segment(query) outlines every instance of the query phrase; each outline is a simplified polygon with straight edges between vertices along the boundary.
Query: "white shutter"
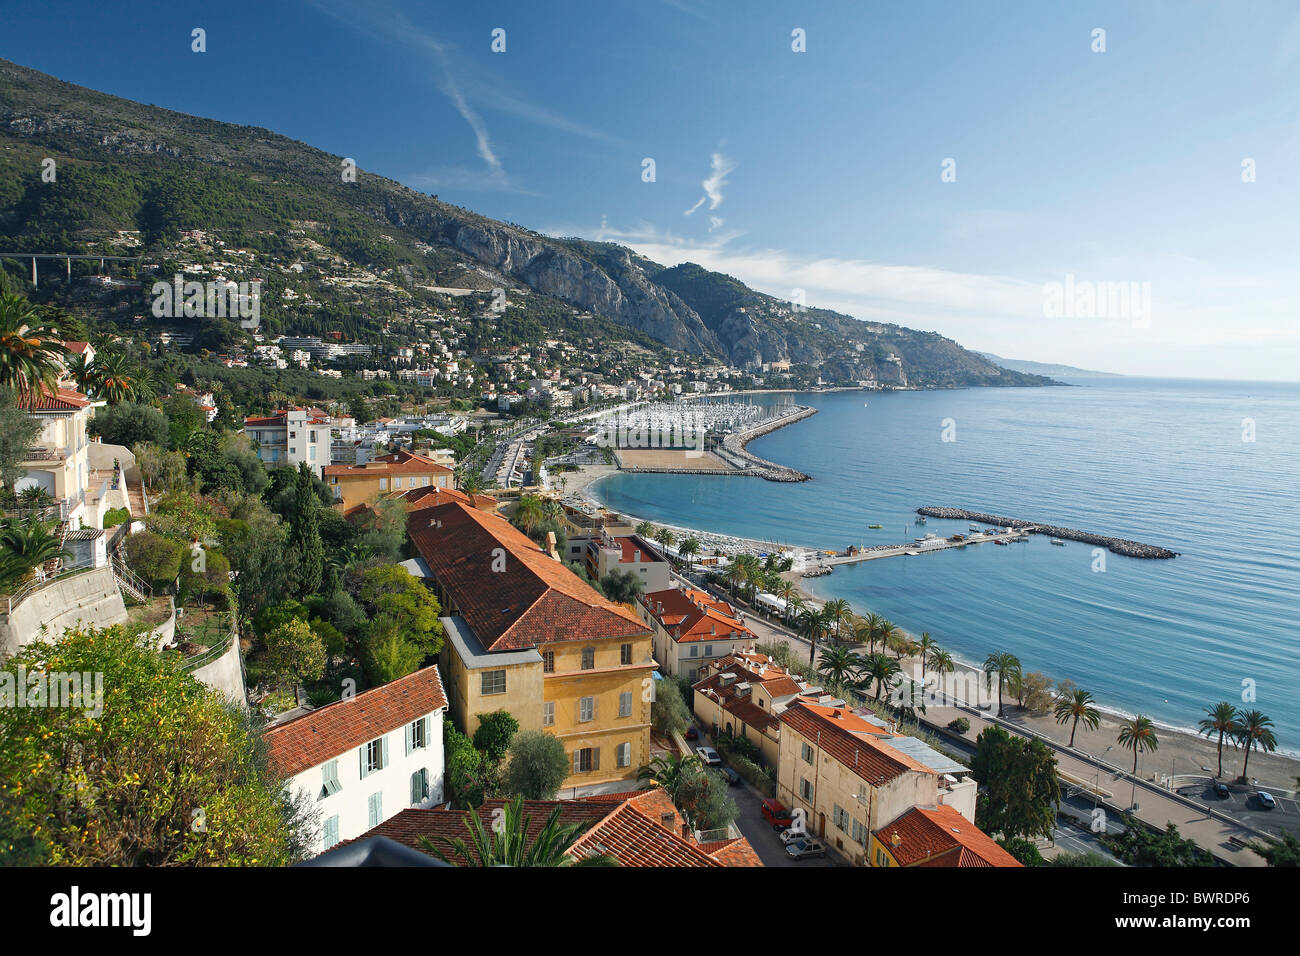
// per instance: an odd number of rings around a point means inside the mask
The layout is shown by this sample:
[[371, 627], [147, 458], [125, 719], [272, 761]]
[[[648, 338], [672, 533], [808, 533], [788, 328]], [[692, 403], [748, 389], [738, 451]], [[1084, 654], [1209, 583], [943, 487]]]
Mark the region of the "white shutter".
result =
[[573, 752], [573, 771], [575, 774], [579, 772], [580, 762], [580, 749], [575, 749]]
[[359, 750], [360, 764], [360, 776], [363, 780], [367, 776], [369, 772], [367, 756], [368, 748], [369, 744], [363, 744]]
[[381, 739], [381, 755], [380, 768], [381, 770], [387, 767], [389, 763], [388, 737], [385, 734]]
[[404, 729], [405, 731], [405, 755], [408, 756], [412, 753], [414, 746], [413, 724], [407, 724]]

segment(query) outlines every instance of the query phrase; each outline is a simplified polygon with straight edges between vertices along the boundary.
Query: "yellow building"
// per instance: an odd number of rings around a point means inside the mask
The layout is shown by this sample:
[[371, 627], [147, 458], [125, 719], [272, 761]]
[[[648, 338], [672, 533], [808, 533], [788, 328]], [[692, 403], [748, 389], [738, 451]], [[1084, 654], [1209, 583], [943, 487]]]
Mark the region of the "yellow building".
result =
[[563, 786], [564, 790], [636, 779], [637, 768], [649, 762], [651, 675], [655, 668], [650, 631], [629, 607], [608, 601], [503, 518], [455, 501], [412, 511], [408, 516], [409, 535], [448, 615], [443, 621], [447, 637], [440, 663], [453, 720], [471, 736], [484, 713], [508, 710], [524, 729], [544, 730], [563, 741], [573, 771]]
[[420, 488], [453, 488], [453, 470], [430, 459], [403, 450], [393, 454], [380, 457], [361, 465], [328, 465], [323, 470], [323, 479], [330, 488], [337, 504], [345, 513], [360, 505], [372, 505], [381, 497], [393, 492], [399, 493]]
[[830, 850], [855, 865], [889, 865], [876, 862], [869, 850], [877, 849], [871, 835], [918, 807], [947, 806], [959, 814], [974, 831], [976, 784], [968, 769], [913, 738], [900, 735], [869, 712], [857, 713], [844, 707], [797, 700], [781, 712], [777, 796], [792, 812], [801, 812], [808, 831], [824, 840]]
[[737, 653], [712, 662], [700, 671], [700, 680], [693, 685], [692, 711], [705, 726], [749, 740], [760, 749], [765, 766], [777, 767], [779, 763], [780, 739], [779, 713], [801, 696], [810, 695], [814, 702], [821, 698], [821, 689], [788, 672], [765, 655], [757, 653]]

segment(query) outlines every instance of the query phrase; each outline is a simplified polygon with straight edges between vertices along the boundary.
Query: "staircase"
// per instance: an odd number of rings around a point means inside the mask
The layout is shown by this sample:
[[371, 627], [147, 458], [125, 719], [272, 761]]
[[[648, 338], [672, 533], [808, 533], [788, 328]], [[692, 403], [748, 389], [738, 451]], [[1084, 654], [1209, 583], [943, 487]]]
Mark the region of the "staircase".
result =
[[135, 574], [117, 554], [112, 557], [112, 566], [115, 582], [121, 590], [135, 600], [143, 603], [149, 600], [152, 595], [152, 588]]

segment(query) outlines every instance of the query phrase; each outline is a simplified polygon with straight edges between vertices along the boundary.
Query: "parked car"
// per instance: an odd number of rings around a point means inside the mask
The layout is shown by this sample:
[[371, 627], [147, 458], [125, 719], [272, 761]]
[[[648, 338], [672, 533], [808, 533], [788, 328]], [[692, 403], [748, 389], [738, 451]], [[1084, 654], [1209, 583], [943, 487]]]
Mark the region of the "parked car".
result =
[[797, 840], [809, 836], [807, 830], [801, 827], [796, 828], [792, 826], [780, 833], [779, 837], [783, 845], [788, 845]]
[[720, 755], [711, 747], [703, 746], [697, 748], [695, 752], [705, 766], [714, 767], [720, 767], [722, 763]]
[[1217, 797], [1221, 799], [1228, 799], [1230, 792], [1226, 784], [1222, 782], [1217, 782], [1214, 786], [1214, 792]]
[[760, 810], [762, 817], [779, 831], [789, 828], [793, 824], [793, 819], [789, 810], [779, 801], [774, 798], [768, 798], [761, 801]]
[[695, 741], [699, 739], [699, 733], [697, 728], [693, 724], [686, 729], [684, 736], [687, 741]]
[[786, 853], [793, 859], [798, 860], [825, 856], [827, 850], [826, 845], [819, 840], [809, 836], [805, 836], [790, 843], [786, 847]]
[[1273, 796], [1269, 792], [1260, 791], [1256, 793], [1256, 797], [1262, 808], [1272, 811], [1276, 806], [1276, 802]]
[[735, 786], [739, 785], [741, 779], [738, 773], [731, 768], [723, 766], [718, 768], [727, 780], [728, 786]]

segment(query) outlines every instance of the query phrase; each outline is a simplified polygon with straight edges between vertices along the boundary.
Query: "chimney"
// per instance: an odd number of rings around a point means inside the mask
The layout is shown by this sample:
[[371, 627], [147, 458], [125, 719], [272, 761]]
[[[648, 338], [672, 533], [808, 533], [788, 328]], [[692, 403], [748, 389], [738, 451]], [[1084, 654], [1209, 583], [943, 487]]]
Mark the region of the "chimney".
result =
[[557, 540], [554, 531], [547, 531], [547, 539], [546, 550], [549, 555], [559, 562], [560, 558], [556, 548]]
[[689, 824], [683, 821], [682, 828], [682, 837], [687, 840], [690, 840], [692, 835]]

